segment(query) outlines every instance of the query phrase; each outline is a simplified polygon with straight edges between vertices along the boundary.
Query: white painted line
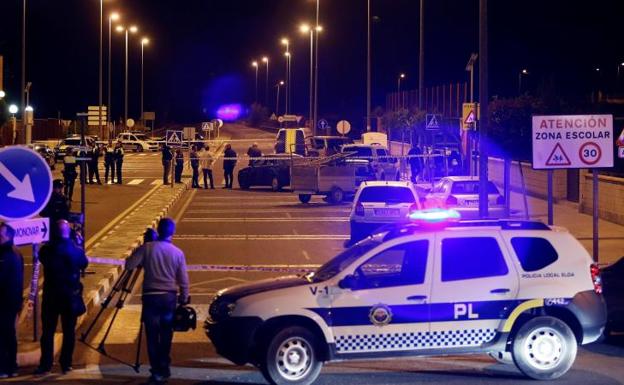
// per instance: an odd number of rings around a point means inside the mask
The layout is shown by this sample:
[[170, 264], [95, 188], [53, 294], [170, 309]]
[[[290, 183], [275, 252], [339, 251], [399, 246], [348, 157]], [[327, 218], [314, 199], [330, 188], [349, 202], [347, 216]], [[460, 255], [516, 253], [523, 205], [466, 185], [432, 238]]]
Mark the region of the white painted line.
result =
[[243, 200], [251, 200], [255, 201], [260, 200], [275, 200], [276, 198], [287, 199], [292, 197], [292, 201], [287, 201], [290, 203], [299, 203], [299, 199], [295, 196], [290, 196], [283, 194], [272, 194], [268, 195], [263, 193], [262, 195], [246, 196], [200, 196], [196, 197], [195, 201], [200, 201], [204, 200], [206, 201], [223, 200], [227, 200], [231, 201], [234, 200], [238, 201]]
[[154, 185], [162, 185], [163, 183], [163, 181], [159, 179], [157, 179], [153, 181], [149, 184]]
[[306, 265], [187, 265], [187, 271], [241, 271], [248, 272], [252, 271], [259, 272], [257, 271], [268, 272], [289, 272], [291, 273], [315, 271], [320, 265], [314, 264], [310, 264]]
[[144, 156], [148, 155], [144, 153], [140, 153], [140, 154], [137, 155], [139, 156]]
[[272, 217], [257, 218], [249, 217], [238, 217], [234, 218], [220, 217], [215, 217], [211, 218], [186, 218], [182, 219], [182, 222], [196, 222], [209, 223], [234, 222], [238, 223], [243, 222], [348, 222], [350, 218], [346, 217], [304, 217], [294, 218]]
[[[314, 213], [323, 212], [350, 213], [351, 209], [349, 208], [339, 209], [329, 206], [325, 207], [317, 207], [313, 209], [300, 209], [296, 208], [290, 209], [245, 209], [245, 214], [254, 213], [260, 213], [264, 214], [273, 213], [297, 213], [316, 212]], [[188, 214], [206, 214], [229, 213], [238, 213], [242, 210], [235, 208], [233, 209], [201, 209], [189, 210], [185, 212]]]
[[284, 205], [293, 206], [303, 208], [308, 208], [312, 206], [306, 206], [295, 201], [274, 201], [270, 202], [262, 201], [238, 202], [238, 196], [231, 196], [229, 202], [193, 202], [193, 206], [204, 206], [208, 207], [213, 206], [217, 207], [230, 206], [266, 206], [267, 204], [271, 204], [275, 206]]
[[297, 235], [291, 234], [277, 234], [273, 235], [269, 234], [226, 234], [222, 235], [206, 234], [181, 234], [173, 237], [174, 240], [213, 240], [217, 241], [224, 240], [345, 240], [350, 238], [346, 235], [330, 234], [301, 234]]
[[133, 179], [126, 184], [128, 185], [137, 185], [143, 182], [145, 180], [143, 179]]

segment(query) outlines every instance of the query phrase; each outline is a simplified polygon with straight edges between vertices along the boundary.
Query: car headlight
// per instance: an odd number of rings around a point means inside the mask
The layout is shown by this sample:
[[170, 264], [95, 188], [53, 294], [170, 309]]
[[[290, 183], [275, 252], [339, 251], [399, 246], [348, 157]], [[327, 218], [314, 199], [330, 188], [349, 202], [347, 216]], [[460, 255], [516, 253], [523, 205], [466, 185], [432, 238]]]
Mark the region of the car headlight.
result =
[[219, 322], [224, 320], [228, 318], [234, 310], [236, 306], [236, 302], [222, 298], [217, 297], [211, 304], [209, 308], [209, 317], [211, 321], [215, 322]]

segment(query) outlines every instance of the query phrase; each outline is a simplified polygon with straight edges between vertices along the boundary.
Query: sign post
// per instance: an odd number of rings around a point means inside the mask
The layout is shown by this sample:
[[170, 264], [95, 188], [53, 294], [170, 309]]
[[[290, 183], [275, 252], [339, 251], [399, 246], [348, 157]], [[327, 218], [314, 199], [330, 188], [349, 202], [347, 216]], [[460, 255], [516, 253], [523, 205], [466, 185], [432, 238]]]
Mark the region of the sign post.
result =
[[553, 212], [552, 169], [573, 169], [588, 168], [592, 169], [593, 191], [593, 254], [595, 262], [599, 260], [598, 233], [598, 168], [612, 168], [614, 163], [613, 144], [613, 115], [555, 115], [553, 116], [532, 116], [533, 169], [548, 169], [548, 205], [549, 225], [553, 222]]

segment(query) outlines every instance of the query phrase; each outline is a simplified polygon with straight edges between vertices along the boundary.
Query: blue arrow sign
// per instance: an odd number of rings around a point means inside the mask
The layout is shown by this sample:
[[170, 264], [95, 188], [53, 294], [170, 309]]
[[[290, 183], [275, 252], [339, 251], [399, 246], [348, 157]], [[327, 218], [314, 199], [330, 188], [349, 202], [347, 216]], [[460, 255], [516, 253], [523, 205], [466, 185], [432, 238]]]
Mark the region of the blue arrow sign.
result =
[[325, 129], [329, 127], [329, 124], [327, 120], [325, 119], [320, 119], [317, 124], [318, 128], [323, 129]]
[[39, 213], [46, 206], [52, 191], [52, 175], [49, 167], [45, 160], [36, 152], [28, 148], [20, 146], [11, 146], [0, 149], [0, 218], [7, 220], [17, 220], [31, 217]]

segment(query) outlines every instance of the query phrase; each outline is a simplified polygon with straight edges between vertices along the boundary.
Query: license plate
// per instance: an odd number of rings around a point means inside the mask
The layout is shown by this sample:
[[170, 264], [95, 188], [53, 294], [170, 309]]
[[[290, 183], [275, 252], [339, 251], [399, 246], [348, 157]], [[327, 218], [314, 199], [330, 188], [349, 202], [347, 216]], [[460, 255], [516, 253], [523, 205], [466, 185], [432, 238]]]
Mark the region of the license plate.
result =
[[463, 206], [468, 207], [477, 207], [479, 205], [479, 201], [477, 200], [467, 200], [463, 202]]
[[385, 208], [381, 209], [374, 209], [374, 211], [375, 215], [386, 216], [399, 216], [400, 212], [400, 210], [398, 209], [390, 209]]

